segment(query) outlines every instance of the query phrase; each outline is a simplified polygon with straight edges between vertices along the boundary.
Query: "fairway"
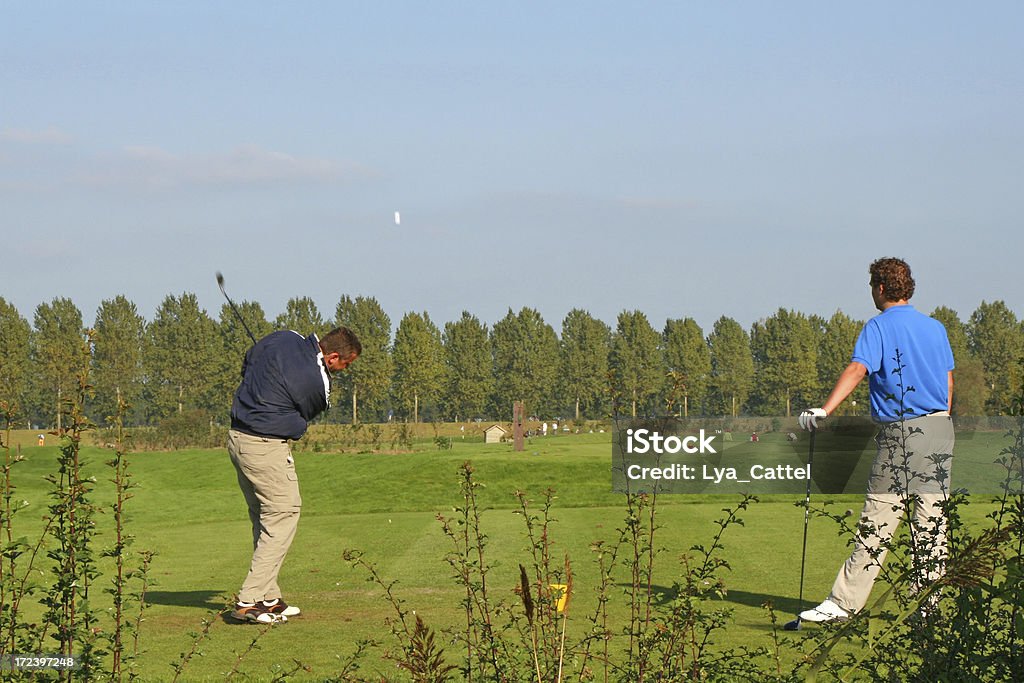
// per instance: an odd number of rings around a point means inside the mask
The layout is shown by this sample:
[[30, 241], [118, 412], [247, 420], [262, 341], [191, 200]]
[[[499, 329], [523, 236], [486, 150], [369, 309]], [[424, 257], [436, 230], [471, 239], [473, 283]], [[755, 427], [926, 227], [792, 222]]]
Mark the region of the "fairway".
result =
[[[299, 532], [279, 579], [287, 601], [301, 607], [305, 614], [267, 632], [237, 667], [254, 680], [270, 679], [300, 662], [311, 670], [297, 677], [316, 680], [333, 674], [362, 638], [383, 643], [363, 660], [361, 672], [394, 673], [394, 664], [381, 658], [394, 643], [385, 620], [395, 617], [380, 589], [342, 559], [345, 549], [361, 550], [386, 581], [397, 581], [393, 592], [432, 627], [442, 631], [465, 623], [460, 601], [465, 596], [444, 556], [454, 548], [436, 516], [455, 517], [454, 507], [462, 504], [457, 473], [465, 460], [473, 463], [487, 541], [485, 560], [493, 567], [487, 578], [493, 600], [517, 601], [518, 565], [532, 566], [515, 490], [524, 491], [538, 506], [546, 489], [553, 489], [552, 556], [559, 567], [567, 554], [576, 579], [568, 625], [569, 641], [586, 633], [595, 605], [599, 574], [591, 547], [595, 541], [615, 542], [625, 516], [624, 496], [611, 493], [609, 434], [585, 434], [530, 439], [524, 453], [513, 453], [508, 445], [455, 441], [452, 450], [439, 451], [424, 442], [415, 453], [343, 455], [299, 452], [295, 459], [304, 502]], [[144, 680], [169, 680], [174, 674], [171, 664], [190, 648], [204, 618], [213, 615], [213, 623], [180, 680], [216, 679], [233, 668], [260, 629], [216, 616], [240, 585], [251, 554], [249, 523], [233, 469], [223, 449], [130, 454], [131, 471], [138, 486], [128, 504], [128, 530], [136, 537], [131, 552], [154, 551], [137, 667]], [[797, 611], [803, 516], [800, 496], [767, 496], [741, 515], [746, 525], [729, 527], [723, 540], [731, 570], [723, 574], [728, 593], [720, 605], [734, 610], [729, 627], [716, 635], [717, 647], [770, 646], [773, 633], [764, 602], [773, 602], [781, 624]], [[683, 571], [678, 558], [694, 544], [711, 542], [724, 508], [735, 505], [740, 496], [661, 495], [657, 501], [656, 546], [663, 549], [656, 562], [654, 590], [661, 600]], [[35, 536], [47, 501], [44, 475], [54, 468], [56, 446], [23, 448], [26, 460], [11, 469], [17, 497], [32, 503], [16, 517], [18, 533]], [[808, 545], [805, 601], [813, 604], [825, 596], [848, 549], [832, 521], [812, 517]], [[112, 499], [107, 450], [86, 447], [82, 453], [97, 481], [93, 502], [108, 507]], [[620, 572], [610, 603], [613, 632], [625, 623], [624, 574]], [[862, 496], [818, 496], [813, 502], [831, 501], [835, 509], [859, 508]], [[110, 545], [111, 514], [98, 517], [100, 547]], [[965, 511], [969, 520], [980, 520], [987, 506], [980, 500]], [[972, 442], [998, 453], [999, 434]], [[458, 663], [462, 653], [443, 636], [451, 662]], [[803, 634], [779, 634], [786, 642], [799, 641]], [[796, 649], [785, 651], [788, 665], [796, 661]]]

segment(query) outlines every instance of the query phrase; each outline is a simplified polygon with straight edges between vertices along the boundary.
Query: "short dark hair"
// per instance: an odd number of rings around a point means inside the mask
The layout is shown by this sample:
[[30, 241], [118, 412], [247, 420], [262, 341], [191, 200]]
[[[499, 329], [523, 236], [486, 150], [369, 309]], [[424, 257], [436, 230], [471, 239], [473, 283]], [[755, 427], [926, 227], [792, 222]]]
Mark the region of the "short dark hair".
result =
[[883, 295], [887, 301], [909, 300], [913, 296], [915, 289], [915, 282], [912, 276], [910, 267], [903, 259], [889, 257], [875, 260], [869, 268], [871, 286], [883, 285]]
[[362, 349], [361, 344], [358, 338], [352, 331], [345, 327], [338, 327], [327, 333], [320, 341], [320, 348], [325, 354], [338, 353], [342, 358], [346, 358], [353, 353], [360, 356]]

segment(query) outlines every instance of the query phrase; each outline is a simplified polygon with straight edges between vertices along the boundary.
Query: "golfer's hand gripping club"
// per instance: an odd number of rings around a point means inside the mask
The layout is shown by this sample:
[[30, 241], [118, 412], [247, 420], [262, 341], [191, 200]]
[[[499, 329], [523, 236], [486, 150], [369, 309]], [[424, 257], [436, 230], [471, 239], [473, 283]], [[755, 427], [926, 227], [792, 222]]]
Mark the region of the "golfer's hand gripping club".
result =
[[803, 411], [799, 417], [799, 424], [801, 428], [806, 431], [815, 430], [818, 428], [817, 420], [826, 418], [827, 414], [823, 408], [815, 408]]

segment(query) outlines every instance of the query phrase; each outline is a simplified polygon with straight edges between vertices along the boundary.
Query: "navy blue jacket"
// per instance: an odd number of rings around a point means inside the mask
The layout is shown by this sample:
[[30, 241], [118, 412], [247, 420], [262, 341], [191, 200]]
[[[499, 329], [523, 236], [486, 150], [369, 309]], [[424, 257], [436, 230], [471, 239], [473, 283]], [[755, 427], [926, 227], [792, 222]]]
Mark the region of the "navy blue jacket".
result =
[[299, 439], [306, 431], [308, 422], [326, 409], [329, 401], [330, 381], [316, 335], [304, 338], [294, 331], [277, 331], [265, 337], [247, 351], [242, 365], [242, 381], [235, 394], [231, 412], [232, 428], [252, 435], [286, 439]]

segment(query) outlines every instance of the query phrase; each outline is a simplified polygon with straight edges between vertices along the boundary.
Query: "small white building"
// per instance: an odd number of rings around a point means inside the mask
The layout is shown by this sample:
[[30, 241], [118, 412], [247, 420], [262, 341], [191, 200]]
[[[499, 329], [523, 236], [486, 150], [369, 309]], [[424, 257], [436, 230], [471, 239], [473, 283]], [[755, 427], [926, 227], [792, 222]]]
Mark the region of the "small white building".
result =
[[484, 430], [485, 439], [485, 443], [489, 444], [494, 443], [500, 443], [504, 439], [507, 434], [506, 430], [496, 423]]

